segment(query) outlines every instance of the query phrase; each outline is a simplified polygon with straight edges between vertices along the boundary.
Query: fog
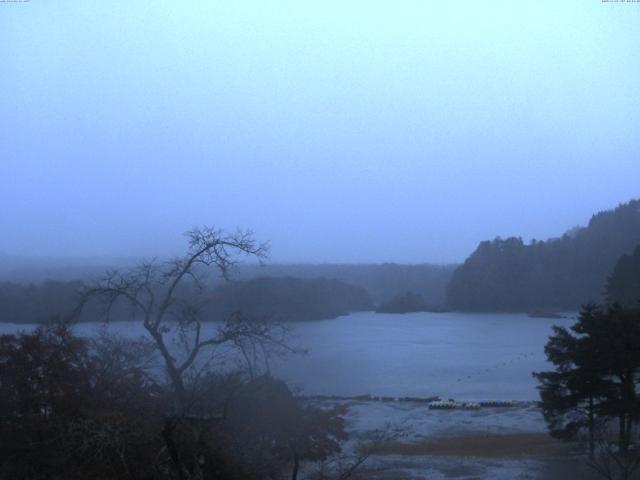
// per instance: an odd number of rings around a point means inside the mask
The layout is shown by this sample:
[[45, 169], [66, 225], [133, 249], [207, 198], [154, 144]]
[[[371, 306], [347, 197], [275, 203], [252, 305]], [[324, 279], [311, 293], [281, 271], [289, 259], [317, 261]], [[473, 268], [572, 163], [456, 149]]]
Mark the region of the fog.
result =
[[0, 479], [319, 480], [517, 479], [631, 479], [640, 467], [640, 0], [204, 1], [0, 0], [0, 453]]
[[185, 242], [181, 234], [194, 225], [251, 228], [259, 239], [270, 241], [272, 262], [462, 262], [482, 239], [511, 235], [542, 239], [559, 235], [576, 224], [585, 224], [592, 213], [638, 196], [640, 126], [640, 7], [595, 1], [477, 2], [126, 2], [33, 2], [1, 4], [0, 9], [0, 253], [32, 256], [148, 256], [180, 253]]

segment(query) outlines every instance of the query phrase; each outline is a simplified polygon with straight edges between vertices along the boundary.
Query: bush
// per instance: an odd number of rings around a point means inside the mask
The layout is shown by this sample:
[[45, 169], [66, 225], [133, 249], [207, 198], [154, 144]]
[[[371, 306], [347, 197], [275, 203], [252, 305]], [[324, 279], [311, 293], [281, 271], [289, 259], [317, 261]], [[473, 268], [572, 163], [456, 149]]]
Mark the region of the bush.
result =
[[[266, 479], [296, 472], [301, 461], [322, 460], [340, 451], [340, 444], [346, 437], [342, 408], [322, 409], [308, 404], [292, 393], [286, 384], [267, 376], [249, 378], [242, 372], [221, 375], [211, 372], [191, 377], [186, 386], [190, 410], [176, 412], [171, 389], [157, 374], [144, 368], [155, 355], [154, 345], [141, 341], [133, 342], [105, 336], [94, 339], [78, 338], [67, 325], [55, 324], [25, 334], [0, 336], [0, 451], [0, 477], [15, 479], [172, 479], [176, 478], [229, 479]], [[185, 472], [177, 471], [176, 464], [185, 466]]]

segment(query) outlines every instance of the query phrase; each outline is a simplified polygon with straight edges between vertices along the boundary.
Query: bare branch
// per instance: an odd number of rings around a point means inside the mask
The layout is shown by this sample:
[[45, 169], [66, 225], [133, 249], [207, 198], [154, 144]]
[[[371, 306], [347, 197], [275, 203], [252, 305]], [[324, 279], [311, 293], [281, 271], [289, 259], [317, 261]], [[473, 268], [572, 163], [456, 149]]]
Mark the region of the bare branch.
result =
[[[105, 304], [109, 313], [117, 302], [125, 302], [143, 317], [143, 325], [153, 340], [164, 362], [168, 375], [184, 409], [184, 375], [195, 363], [205, 347], [228, 344], [243, 352], [250, 347], [255, 361], [258, 350], [266, 357], [268, 346], [294, 352], [285, 342], [285, 331], [265, 322], [250, 321], [238, 314], [233, 315], [217, 329], [213, 336], [203, 338], [201, 319], [204, 302], [199, 303], [192, 293], [194, 284], [200, 294], [204, 291], [205, 281], [204, 271], [212, 266], [227, 280], [240, 255], [252, 256], [261, 259], [265, 258], [268, 250], [268, 244], [256, 242], [251, 231], [239, 230], [231, 234], [215, 228], [204, 227], [193, 229], [186, 233], [188, 240], [188, 247], [185, 255], [163, 263], [154, 260], [142, 262], [128, 272], [110, 271], [83, 294], [83, 304], [87, 299], [98, 296]], [[178, 337], [186, 351], [185, 359], [178, 361], [171, 352], [165, 335], [171, 330], [170, 326], [178, 328]], [[180, 294], [185, 290], [190, 293], [183, 299]]]

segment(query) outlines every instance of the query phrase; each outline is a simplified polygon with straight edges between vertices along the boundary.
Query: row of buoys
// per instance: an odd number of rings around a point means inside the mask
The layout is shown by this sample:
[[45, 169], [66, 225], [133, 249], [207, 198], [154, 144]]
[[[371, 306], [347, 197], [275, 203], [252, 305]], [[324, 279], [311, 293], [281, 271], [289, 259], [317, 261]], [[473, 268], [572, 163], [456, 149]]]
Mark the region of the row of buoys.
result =
[[479, 404], [483, 407], [511, 407], [515, 406], [515, 402], [508, 400], [506, 401], [484, 401]]
[[440, 410], [451, 410], [456, 409], [473, 410], [477, 410], [483, 407], [511, 407], [515, 406], [515, 402], [511, 401], [484, 401], [476, 403], [477, 402], [457, 402], [451, 399], [446, 401], [438, 401], [430, 402], [428, 406], [429, 409]]
[[327, 400], [334, 401], [367, 401], [390, 402], [403, 402], [428, 403], [440, 400], [440, 397], [435, 396], [425, 397], [402, 397], [382, 396], [378, 396], [367, 394], [362, 395], [348, 396], [326, 395], [317, 395], [307, 396], [307, 398], [323, 401]]
[[470, 402], [441, 401], [435, 402], [431, 402], [428, 407], [429, 409], [442, 410], [462, 409], [469, 410], [477, 410], [481, 408], [480, 403]]

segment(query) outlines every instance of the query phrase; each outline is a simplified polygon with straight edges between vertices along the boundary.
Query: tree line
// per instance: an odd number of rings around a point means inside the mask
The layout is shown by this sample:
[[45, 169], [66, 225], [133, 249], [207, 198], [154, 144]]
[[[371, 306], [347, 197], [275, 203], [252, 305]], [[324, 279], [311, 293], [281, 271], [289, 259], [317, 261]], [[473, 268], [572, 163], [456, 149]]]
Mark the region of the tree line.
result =
[[[202, 304], [203, 312], [209, 321], [221, 321], [239, 309], [248, 315], [260, 317], [269, 316], [282, 321], [295, 321], [329, 319], [357, 311], [373, 310], [372, 300], [364, 288], [347, 284], [338, 280], [319, 278], [309, 279], [285, 277], [263, 277], [240, 281], [230, 281], [208, 290], [206, 302]], [[0, 321], [12, 323], [42, 323], [55, 316], [66, 317], [77, 313], [79, 321], [94, 321], [101, 315], [99, 303], [88, 302], [80, 313], [75, 311], [80, 298], [80, 293], [91, 283], [79, 281], [64, 282], [56, 281], [47, 281], [39, 284], [23, 284], [0, 282]], [[122, 301], [112, 306], [109, 318], [117, 320], [134, 320], [138, 313]], [[195, 283], [188, 279], [180, 288], [184, 297], [203, 298]]]
[[528, 311], [540, 309], [577, 309], [584, 301], [603, 302], [607, 278], [621, 256], [630, 254], [640, 243], [640, 200], [633, 200], [612, 210], [601, 212], [593, 216], [586, 227], [573, 229], [559, 238], [542, 241], [532, 240], [528, 245], [520, 238], [495, 239], [491, 241], [483, 241], [464, 263], [455, 270], [447, 287], [447, 302], [452, 309], [472, 311]]
[[[379, 304], [410, 291], [420, 294], [429, 305], [443, 305], [445, 301], [445, 288], [456, 265], [416, 264], [412, 265], [391, 263], [377, 264], [334, 264], [330, 263], [310, 264], [297, 264], [257, 263], [245, 262], [237, 265], [234, 274], [234, 280], [241, 281], [264, 277], [279, 277], [306, 279], [324, 278], [336, 280], [365, 289], [375, 304]], [[61, 260], [42, 258], [20, 258], [4, 256], [0, 253], [0, 285], [7, 287], [11, 281], [17, 287], [30, 284], [37, 287], [47, 283], [53, 279], [62, 284], [69, 282], [86, 282], [92, 280], [106, 270], [132, 267], [137, 262], [130, 258], [98, 259], [69, 259]], [[209, 280], [212, 285], [225, 284], [219, 276], [213, 272]]]

